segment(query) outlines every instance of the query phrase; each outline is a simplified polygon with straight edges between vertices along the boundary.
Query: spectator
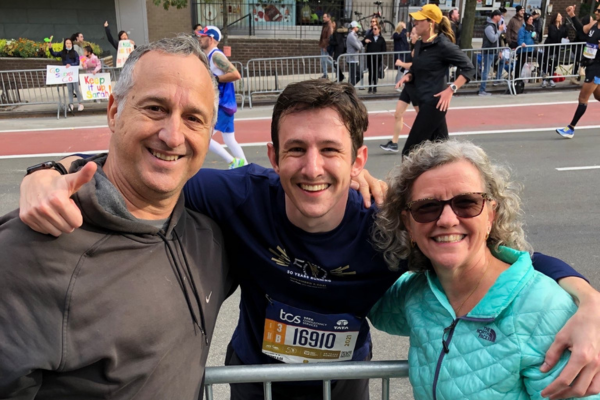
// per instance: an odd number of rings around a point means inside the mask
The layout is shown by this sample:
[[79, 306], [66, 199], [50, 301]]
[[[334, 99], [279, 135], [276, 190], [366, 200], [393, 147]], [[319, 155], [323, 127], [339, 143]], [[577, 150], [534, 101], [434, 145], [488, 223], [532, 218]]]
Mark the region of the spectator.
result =
[[460, 22], [460, 14], [458, 8], [454, 8], [449, 12], [448, 17], [451, 23], [452, 30], [455, 36], [456, 43], [460, 48], [460, 42], [461, 32], [462, 28]]
[[[518, 79], [522, 73], [522, 69], [527, 61], [537, 61], [538, 65], [541, 65], [540, 53], [535, 48], [530, 46], [535, 45], [535, 39], [537, 35], [534, 29], [532, 15], [525, 14], [524, 19], [525, 22], [519, 31], [517, 55], [518, 55], [517, 64], [515, 74], [515, 79]], [[522, 81], [518, 86], [524, 87], [524, 82]]]
[[519, 32], [524, 22], [523, 18], [525, 14], [525, 12], [522, 6], [519, 5], [515, 7], [516, 13], [514, 17], [510, 20], [507, 26], [506, 35], [506, 40], [508, 45], [511, 49], [515, 49], [518, 45], [518, 38]]
[[[506, 22], [505, 20], [507, 12], [507, 9], [503, 7], [500, 7], [499, 10], [502, 14], [500, 22], [499, 26], [500, 25], [505, 25], [506, 27]], [[508, 47], [507, 41], [506, 38], [506, 30], [505, 30], [500, 37], [499, 45], [502, 47]]]
[[[383, 57], [382, 53], [377, 55], [367, 55], [367, 68], [369, 72], [369, 86], [368, 93], [377, 93], [377, 84], [379, 76], [383, 74], [384, 68], [383, 61]], [[366, 53], [381, 53], [387, 51], [386, 43], [385, 39], [381, 36], [381, 29], [378, 24], [371, 28], [371, 35], [365, 39], [366, 47]]]
[[498, 10], [494, 10], [491, 15], [491, 17], [488, 17], [484, 32], [482, 47], [482, 57], [483, 69], [482, 82], [480, 86], [479, 93], [480, 96], [488, 96], [491, 94], [486, 91], [486, 85], [491, 67], [493, 66], [498, 53], [499, 45], [499, 39], [502, 32], [506, 29], [504, 25], [497, 26], [501, 19], [501, 12]]
[[118, 50], [118, 42], [122, 40], [128, 40], [133, 44], [135, 49], [137, 47], [134, 41], [129, 39], [126, 31], [122, 30], [118, 32], [118, 40], [114, 40], [114, 39], [111, 34], [109, 27], [109, 25], [107, 21], [105, 21], [104, 26], [107, 39], [112, 46], [117, 50]]
[[100, 71], [101, 67], [102, 67], [101, 62], [98, 58], [94, 53], [92, 46], [87, 45], [84, 49], [85, 57], [81, 59], [82, 63], [82, 66], [86, 73], [90, 73], [95, 74]]
[[354, 86], [355, 86], [361, 73], [359, 66], [359, 55], [363, 48], [363, 46], [358, 37], [357, 33], [359, 29], [362, 29], [361, 25], [356, 21], [352, 21], [350, 25], [351, 29], [346, 40], [346, 45], [348, 57], [347, 60], [349, 72], [349, 83]]
[[[55, 52], [52, 48], [52, 42], [48, 43], [48, 49], [52, 56], [61, 58], [62, 62], [67, 68], [74, 67], [78, 67], [80, 64], [80, 59], [78, 54], [73, 48], [73, 43], [71, 39], [68, 38], [63, 41], [63, 50], [59, 52]], [[67, 83], [69, 100], [68, 109], [69, 111], [73, 111], [73, 98], [75, 92], [78, 102], [78, 111], [83, 111], [84, 107], [82, 103], [82, 96], [78, 82]]]
[[85, 47], [83, 34], [80, 32], [76, 32], [78, 33], [74, 33], [71, 37], [71, 40], [73, 44], [74, 49], [80, 57], [84, 56], [84, 47]]
[[587, 41], [588, 35], [583, 30], [583, 26], [589, 24], [591, 20], [589, 16], [584, 17], [581, 21], [575, 16], [575, 6], [570, 6], [565, 10], [569, 18], [566, 18], [566, 21], [576, 33], [573, 43], [582, 43], [579, 45], [575, 46], [574, 56], [574, 66], [573, 73], [578, 74], [578, 78], [572, 78], [570, 82], [573, 84], [580, 85], [579, 76], [583, 75], [579, 71], [584, 45]]
[[340, 82], [345, 79], [342, 69], [337, 66], [338, 61], [338, 57], [346, 52], [346, 47], [345, 49], [346, 42], [345, 33], [346, 35], [349, 29], [342, 27], [337, 27], [336, 21], [332, 21], [333, 29], [333, 33], [330, 37], [329, 42], [330, 53], [333, 59], [334, 63], [334, 68], [338, 69], [338, 74], [337, 81]]
[[[394, 43], [394, 52], [409, 52], [408, 33], [405, 23], [401, 21], [397, 25], [395, 31], [392, 36]], [[395, 68], [398, 70], [395, 82], [397, 83], [400, 79], [405, 69], [402, 67], [397, 65], [395, 61], [407, 62], [407, 54], [395, 54], [394, 56]]]
[[327, 74], [328, 67], [333, 67], [333, 62], [329, 59], [329, 55], [327, 49], [329, 45], [329, 39], [333, 32], [333, 28], [330, 16], [327, 12], [322, 15], [323, 23], [319, 44], [321, 56], [321, 60], [322, 78], [328, 79], [328, 72]]
[[534, 9], [532, 12], [534, 30], [536, 33], [535, 41], [537, 45], [538, 44], [542, 42], [543, 34], [543, 22], [541, 16], [541, 11], [538, 9]]
[[[562, 39], [567, 37], [567, 29], [563, 22], [563, 17], [559, 12], [553, 14], [548, 25], [548, 36], [545, 41], [545, 44], [562, 44]], [[559, 53], [561, 47], [555, 46], [547, 47], [543, 56], [543, 63], [546, 74], [552, 76], [555, 70], [555, 67]], [[548, 86], [553, 87], [555, 86], [553, 79], [545, 79], [542, 83], [543, 88]]]

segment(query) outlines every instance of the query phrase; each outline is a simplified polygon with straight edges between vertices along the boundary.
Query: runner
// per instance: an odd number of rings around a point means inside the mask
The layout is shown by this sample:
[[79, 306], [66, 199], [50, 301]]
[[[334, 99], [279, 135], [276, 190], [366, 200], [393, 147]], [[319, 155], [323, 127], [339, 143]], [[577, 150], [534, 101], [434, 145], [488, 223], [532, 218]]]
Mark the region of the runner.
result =
[[235, 139], [234, 128], [234, 115], [237, 110], [237, 105], [235, 95], [235, 91], [233, 82], [241, 79], [241, 75], [217, 46], [222, 37], [220, 30], [214, 26], [207, 26], [197, 33], [202, 48], [209, 60], [211, 70], [215, 76], [217, 81], [220, 94], [219, 99], [219, 107], [217, 124], [214, 129], [214, 133], [220, 132], [226, 145], [227, 145], [233, 156], [226, 151], [223, 146], [211, 138], [209, 149], [214, 153], [223, 158], [229, 165], [229, 169], [237, 168], [247, 164], [246, 158], [242, 148]]
[[557, 133], [564, 138], [570, 139], [574, 137], [575, 128], [578, 122], [587, 110], [587, 106], [589, 99], [593, 94], [595, 99], [600, 101], [600, 53], [598, 50], [600, 43], [600, 6], [597, 6], [594, 14], [596, 19], [591, 19], [588, 25], [583, 26], [575, 15], [575, 10], [573, 6], [569, 6], [566, 11], [578, 30], [582, 30], [587, 36], [587, 41], [583, 53], [581, 65], [586, 67], [586, 76], [579, 95], [579, 103], [572, 121], [567, 127], [560, 129], [556, 129]]
[[[413, 19], [413, 24], [416, 32], [421, 38], [415, 45], [413, 61], [411, 68], [398, 83], [398, 87], [408, 82], [412, 82], [415, 87], [415, 91], [419, 105], [419, 111], [406, 141], [402, 152], [403, 156], [407, 155], [413, 147], [426, 140], [448, 139], [448, 130], [446, 122], [446, 113], [453, 95], [460, 87], [468, 82], [473, 76], [475, 69], [467, 56], [454, 44], [455, 40], [449, 19], [443, 16], [439, 7], [433, 4], [427, 4], [418, 11], [410, 14]], [[454, 83], [447, 87], [447, 78], [450, 65], [456, 66], [458, 77]]]
[[[403, 116], [411, 101], [417, 114], [419, 110], [417, 97], [414, 91], [414, 84], [410, 83], [407, 83], [402, 90], [399, 98], [394, 116], [395, 116], [395, 120], [394, 131], [392, 140], [380, 145], [380, 148], [386, 151], [393, 152], [398, 152], [398, 139], [404, 125]], [[414, 52], [414, 46], [418, 38], [414, 26], [410, 34], [410, 41], [411, 53], [406, 56], [406, 60], [403, 61], [399, 58], [394, 64], [400, 69], [409, 70], [412, 65], [412, 59]], [[397, 83], [396, 90], [400, 87]]]

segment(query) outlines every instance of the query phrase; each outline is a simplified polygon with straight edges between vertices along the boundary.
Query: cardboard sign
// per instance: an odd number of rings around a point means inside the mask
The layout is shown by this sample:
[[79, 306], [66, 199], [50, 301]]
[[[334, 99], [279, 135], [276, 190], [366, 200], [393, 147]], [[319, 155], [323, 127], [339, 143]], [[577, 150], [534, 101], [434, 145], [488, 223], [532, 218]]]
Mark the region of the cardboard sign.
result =
[[108, 99], [112, 91], [110, 73], [99, 73], [97, 74], [83, 74], [79, 76], [79, 78], [83, 100], [91, 100]]
[[51, 65], [47, 65], [46, 70], [47, 74], [46, 79], [46, 85], [54, 85], [70, 83], [77, 83], [79, 76], [79, 68], [76, 66], [72, 66], [68, 68], [65, 66]]
[[120, 40], [119, 43], [117, 53], [117, 60], [116, 67], [121, 68], [123, 67], [127, 59], [134, 49], [134, 45], [128, 40]]

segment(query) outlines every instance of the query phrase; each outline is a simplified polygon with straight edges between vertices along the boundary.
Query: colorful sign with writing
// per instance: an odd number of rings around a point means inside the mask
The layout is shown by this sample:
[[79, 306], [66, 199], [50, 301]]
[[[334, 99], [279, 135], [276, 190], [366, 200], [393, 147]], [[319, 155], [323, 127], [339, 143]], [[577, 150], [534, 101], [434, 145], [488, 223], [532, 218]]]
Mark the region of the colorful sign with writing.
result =
[[47, 74], [46, 79], [46, 85], [54, 85], [70, 83], [77, 83], [79, 76], [79, 70], [77, 66], [72, 66], [68, 68], [65, 66], [51, 65], [47, 65], [46, 70]]
[[91, 100], [108, 99], [112, 91], [110, 75], [109, 73], [100, 73], [96, 74], [83, 74], [78, 77], [80, 82], [82, 95], [84, 100]]
[[120, 40], [119, 43], [117, 53], [117, 60], [116, 67], [121, 68], [123, 67], [127, 59], [134, 49], [134, 45], [131, 41], [127, 40]]

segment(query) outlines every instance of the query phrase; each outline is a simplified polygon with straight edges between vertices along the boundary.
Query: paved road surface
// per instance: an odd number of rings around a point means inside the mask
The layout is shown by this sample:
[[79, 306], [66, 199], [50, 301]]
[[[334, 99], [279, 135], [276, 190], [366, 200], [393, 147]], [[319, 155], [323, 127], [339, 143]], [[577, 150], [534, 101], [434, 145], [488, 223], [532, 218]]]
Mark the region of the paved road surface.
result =
[[[524, 186], [522, 198], [525, 204], [528, 237], [535, 249], [563, 259], [587, 276], [595, 287], [600, 288], [600, 211], [600, 111], [597, 103], [593, 103], [580, 124], [596, 127], [577, 131], [575, 140], [561, 139], [551, 128], [561, 126], [571, 118], [577, 93], [573, 92], [561, 100], [569, 103], [550, 106], [526, 106], [522, 105], [490, 109], [474, 108], [465, 109], [466, 117], [459, 117], [464, 111], [450, 110], [449, 123], [451, 132], [470, 131], [469, 135], [458, 135], [457, 138], [471, 140], [484, 148], [493, 159], [511, 166], [515, 176]], [[27, 166], [48, 159], [22, 155], [18, 158], [0, 158], [0, 215], [18, 206], [18, 184]], [[239, 292], [224, 304], [220, 315], [209, 359], [209, 365], [222, 365], [227, 342], [237, 322]], [[374, 360], [407, 359], [408, 340], [374, 331]], [[369, 148], [368, 169], [377, 176], [384, 178], [390, 169], [400, 161], [400, 155], [382, 152], [377, 145], [383, 141], [372, 137], [366, 142]], [[0, 130], [41, 128], [45, 126], [68, 127], [85, 119], [79, 117], [58, 121], [49, 119], [45, 121], [33, 120], [12, 121], [10, 125], [0, 121]], [[494, 96], [493, 101], [487, 98], [456, 99], [455, 106], [470, 107], [503, 103], [507, 100], [525, 103], [541, 102], [546, 99], [534, 96], [524, 97]], [[377, 136], [391, 133], [391, 120], [388, 112], [371, 113], [371, 134]], [[51, 141], [39, 149], [35, 147], [45, 136], [39, 136], [24, 149], [30, 154], [36, 151], [44, 153], [76, 151], [74, 147], [47, 151], [56, 137], [44, 132]], [[255, 163], [267, 166], [268, 161], [264, 144], [245, 147], [246, 156]], [[407, 379], [392, 382], [392, 399], [412, 399]], [[269, 108], [240, 112], [244, 118], [264, 118], [270, 114]], [[0, 153], [7, 154], [5, 145], [20, 141], [20, 136], [11, 136], [9, 141], [5, 133], [0, 133]], [[368, 103], [370, 111], [388, 110], [395, 105], [389, 101]], [[226, 163], [209, 153], [205, 167], [224, 168]], [[236, 123], [237, 136], [244, 141], [268, 141], [263, 138], [248, 139], [249, 135], [241, 128], [244, 124]], [[371, 382], [372, 399], [380, 399], [381, 390], [379, 382]], [[215, 387], [216, 399], [227, 399], [227, 387]], [[471, 132], [505, 130], [499, 133], [475, 134]], [[98, 126], [104, 123], [98, 117], [90, 122]], [[556, 170], [573, 167], [589, 167], [589, 169]]]

